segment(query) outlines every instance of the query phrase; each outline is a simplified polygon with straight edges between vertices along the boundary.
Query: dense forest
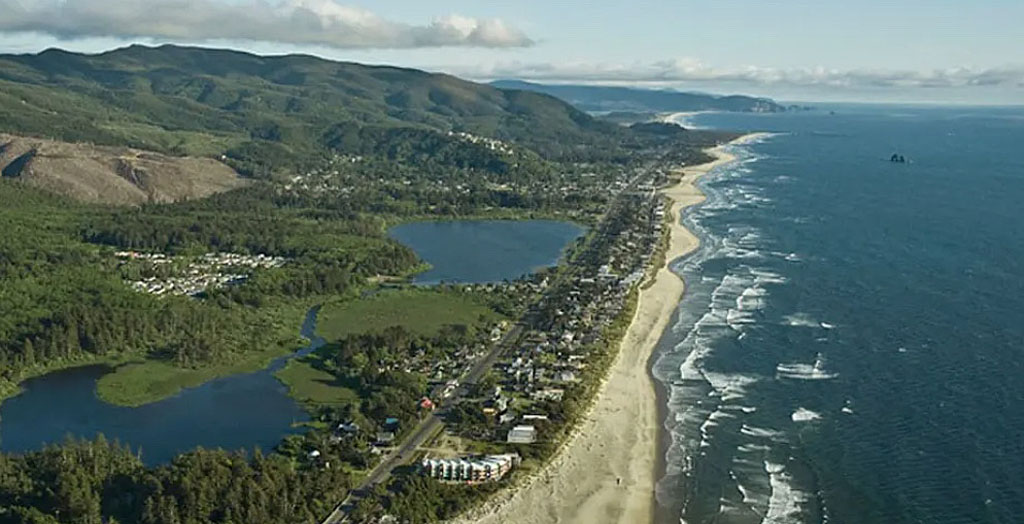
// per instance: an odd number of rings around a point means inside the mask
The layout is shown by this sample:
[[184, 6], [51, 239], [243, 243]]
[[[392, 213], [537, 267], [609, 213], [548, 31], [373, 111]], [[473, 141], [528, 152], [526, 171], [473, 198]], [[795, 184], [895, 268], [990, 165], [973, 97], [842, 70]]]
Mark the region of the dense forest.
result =
[[[433, 337], [417, 336], [399, 327], [347, 337], [322, 348], [313, 358], [316, 363], [359, 391], [359, 402], [316, 410], [317, 421], [330, 422], [300, 435], [289, 436], [271, 455], [199, 450], [179, 456], [169, 465], [147, 469], [131, 449], [100, 437], [93, 441], [73, 440], [32, 453], [0, 457], [0, 524], [97, 523], [301, 523], [314, 522], [326, 514], [354, 482], [351, 472], [372, 465], [369, 445], [375, 428], [394, 416], [400, 429], [408, 427], [422, 414], [416, 403], [428, 390], [423, 374], [405, 369], [412, 363], [439, 360], [451, 349], [476, 340], [468, 326], [446, 325]], [[480, 497], [464, 489], [445, 487], [433, 481], [413, 480], [405, 476], [390, 503], [401, 516], [423, 505], [417, 501], [424, 491], [441, 498]], [[340, 422], [357, 422], [364, 429], [346, 440], [334, 438], [330, 429]], [[432, 517], [423, 514], [412, 521], [432, 521], [449, 514], [458, 506], [441, 504], [430, 511], [445, 511]], [[311, 461], [308, 453], [315, 448], [319, 458]]]
[[62, 445], [23, 455], [0, 456], [0, 524], [91, 524], [296, 523], [315, 522], [351, 485], [351, 477], [341, 468], [299, 468], [287, 457], [276, 454], [265, 456], [257, 450], [252, 454], [199, 450], [178, 457], [169, 465], [147, 470], [130, 448], [99, 438], [93, 441], [71, 440]]
[[[0, 184], [0, 304], [0, 386], [8, 392], [25, 372], [122, 354], [146, 356], [188, 367], [235, 360], [247, 353], [266, 351], [278, 345], [294, 342], [294, 325], [288, 328], [292, 335], [266, 332], [267, 326], [275, 325], [281, 307], [298, 307], [309, 297], [352, 293], [369, 275], [405, 273], [418, 263], [414, 252], [384, 237], [379, 224], [372, 228], [357, 221], [265, 216], [251, 209], [218, 209], [210, 205], [155, 206], [130, 210], [83, 206], [6, 181]], [[210, 290], [205, 298], [155, 297], [129, 289], [113, 253], [116, 248], [167, 253], [235, 252], [283, 256], [290, 260], [284, 267], [256, 271], [243, 284]]]
[[[8, 393], [26, 373], [122, 354], [138, 355], [183, 367], [202, 367], [294, 341], [294, 324], [282, 335], [267, 328], [278, 323], [281, 308], [326, 296], [345, 297], [364, 287], [368, 276], [406, 272], [418, 262], [413, 252], [385, 237], [379, 218], [275, 204], [270, 192], [242, 190], [209, 200], [126, 209], [82, 205], [8, 181], [0, 181], [0, 354], [0, 380]], [[200, 450], [180, 456], [170, 465], [146, 469], [132, 449], [104, 441], [72, 441], [24, 455], [0, 455], [0, 523], [159, 523], [312, 522], [323, 516], [351, 485], [353, 472], [372, 465], [369, 447], [375, 429], [387, 418], [398, 418], [406, 428], [421, 414], [416, 404], [429, 389], [422, 369], [409, 366], [445, 358], [451, 350], [476, 341], [481, 334], [463, 325], [449, 325], [430, 336], [412, 334], [400, 328], [349, 336], [331, 343], [316, 354], [317, 365], [358, 391], [358, 403], [314, 409], [318, 425], [301, 435], [290, 436], [269, 456]], [[220, 251], [281, 256], [289, 261], [283, 267], [258, 270], [242, 284], [211, 290], [198, 297], [156, 297], [129, 289], [125, 278], [174, 268], [138, 269], [118, 261], [113, 252], [126, 249], [181, 256]], [[345, 420], [359, 420], [366, 431], [342, 442], [332, 438], [330, 428]], [[323, 461], [310, 462], [307, 455], [313, 448], [322, 451]], [[494, 307], [510, 307], [497, 296]]]

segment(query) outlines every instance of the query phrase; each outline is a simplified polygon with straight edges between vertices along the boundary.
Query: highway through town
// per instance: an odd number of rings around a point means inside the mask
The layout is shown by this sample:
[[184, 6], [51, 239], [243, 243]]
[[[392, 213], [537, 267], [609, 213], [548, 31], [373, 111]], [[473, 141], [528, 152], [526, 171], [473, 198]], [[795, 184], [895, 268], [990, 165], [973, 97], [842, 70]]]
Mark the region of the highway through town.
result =
[[[386, 482], [395, 468], [407, 462], [415, 453], [418, 448], [431, 440], [444, 427], [439, 413], [431, 413], [420, 421], [395, 449], [386, 456], [384, 460], [369, 473], [360, 486], [351, 491], [348, 497], [334, 508], [331, 514], [324, 520], [322, 524], [339, 524], [346, 521], [349, 512], [358, 500], [372, 489], [375, 485]], [[476, 361], [461, 378], [462, 385], [477, 383], [495, 363], [504, 351], [513, 347], [519, 342], [525, 331], [523, 323], [516, 323], [498, 343], [494, 344], [488, 353]], [[465, 393], [465, 387], [459, 387], [444, 402], [448, 404], [455, 404]]]
[[[344, 522], [357, 501], [374, 486], [387, 480], [395, 468], [408, 461], [418, 448], [435, 436], [444, 427], [439, 413], [432, 413], [421, 421], [389, 455], [376, 467], [371, 471], [359, 487], [351, 491], [348, 497], [336, 507], [322, 524], [339, 524]], [[518, 344], [529, 326], [535, 321], [535, 311], [531, 310], [517, 323], [504, 336], [485, 356], [477, 360], [461, 378], [462, 386], [456, 388], [452, 395], [444, 400], [445, 404], [452, 405], [457, 403], [466, 392], [465, 385], [477, 383], [496, 362], [505, 351], [514, 347]], [[643, 176], [637, 175], [628, 183], [626, 188], [616, 193], [616, 202], [624, 195], [633, 194], [633, 189]], [[599, 221], [604, 222], [610, 211], [606, 210]]]

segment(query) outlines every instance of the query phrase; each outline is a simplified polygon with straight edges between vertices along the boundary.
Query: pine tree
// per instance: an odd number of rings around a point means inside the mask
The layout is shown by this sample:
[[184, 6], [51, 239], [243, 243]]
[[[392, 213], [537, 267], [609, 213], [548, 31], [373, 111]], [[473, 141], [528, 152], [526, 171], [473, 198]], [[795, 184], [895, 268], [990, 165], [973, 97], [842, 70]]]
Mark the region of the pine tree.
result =
[[26, 338], [22, 351], [24, 356], [25, 366], [31, 366], [35, 365], [36, 361], [36, 353], [34, 345], [31, 339]]

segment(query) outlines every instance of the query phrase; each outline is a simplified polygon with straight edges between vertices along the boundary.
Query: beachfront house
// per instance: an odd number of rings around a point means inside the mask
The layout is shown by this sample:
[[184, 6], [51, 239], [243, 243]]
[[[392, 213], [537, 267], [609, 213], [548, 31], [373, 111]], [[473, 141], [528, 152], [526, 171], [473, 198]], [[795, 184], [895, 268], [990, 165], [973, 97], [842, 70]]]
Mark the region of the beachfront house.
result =
[[436, 459], [425, 458], [421, 463], [421, 472], [429, 477], [448, 482], [464, 482], [468, 484], [497, 481], [520, 462], [519, 454], [508, 454], [466, 458]]
[[507, 443], [524, 444], [533, 444], [536, 440], [536, 428], [531, 425], [520, 425], [512, 428], [507, 435]]

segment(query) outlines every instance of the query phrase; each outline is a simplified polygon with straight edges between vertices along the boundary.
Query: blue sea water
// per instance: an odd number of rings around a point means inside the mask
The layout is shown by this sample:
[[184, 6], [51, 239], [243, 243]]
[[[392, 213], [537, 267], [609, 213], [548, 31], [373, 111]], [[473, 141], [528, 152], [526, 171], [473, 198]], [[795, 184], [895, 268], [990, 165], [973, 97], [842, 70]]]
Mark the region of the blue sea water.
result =
[[[773, 132], [772, 136], [750, 145], [731, 148], [740, 160], [714, 172], [701, 183], [709, 201], [685, 214], [684, 220], [703, 240], [698, 253], [674, 264], [688, 285], [675, 322], [664, 335], [653, 360], [654, 375], [668, 393], [663, 449], [667, 467], [656, 488], [662, 521], [691, 523], [1024, 523], [1024, 109], [931, 108], [882, 106], [838, 106], [812, 112], [771, 115], [702, 114], [690, 122], [705, 127]], [[887, 162], [894, 151], [908, 158], [906, 165]]]

